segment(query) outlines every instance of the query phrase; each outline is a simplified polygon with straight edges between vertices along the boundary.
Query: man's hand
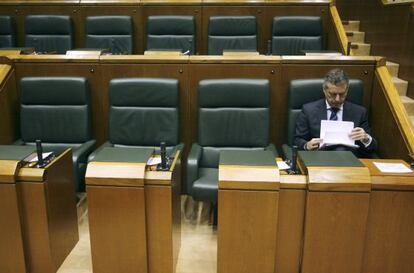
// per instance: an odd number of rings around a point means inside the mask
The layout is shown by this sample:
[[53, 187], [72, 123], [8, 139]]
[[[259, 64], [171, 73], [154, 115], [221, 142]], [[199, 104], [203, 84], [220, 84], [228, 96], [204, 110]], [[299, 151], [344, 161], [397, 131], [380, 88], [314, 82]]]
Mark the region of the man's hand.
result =
[[320, 144], [322, 141], [322, 139], [318, 138], [312, 138], [310, 141], [306, 142], [305, 146], [305, 150], [314, 150], [318, 149]]
[[365, 131], [364, 129], [359, 127], [356, 127], [351, 131], [350, 135], [351, 139], [356, 141], [360, 141], [364, 143], [368, 142], [369, 140], [369, 136]]

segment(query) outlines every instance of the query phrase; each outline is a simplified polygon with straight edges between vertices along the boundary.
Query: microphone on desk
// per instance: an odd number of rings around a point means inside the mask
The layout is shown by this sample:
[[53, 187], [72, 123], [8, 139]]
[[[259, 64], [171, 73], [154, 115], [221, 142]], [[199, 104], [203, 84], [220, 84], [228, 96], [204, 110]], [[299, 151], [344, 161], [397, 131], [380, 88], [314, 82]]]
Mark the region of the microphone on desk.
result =
[[36, 150], [38, 161], [37, 167], [38, 165], [38, 167], [42, 167], [44, 164], [43, 156], [43, 152], [41, 140], [37, 140], [35, 141], [36, 143]]
[[163, 170], [166, 170], [168, 168], [167, 165], [167, 161], [166, 148], [166, 144], [165, 142], [161, 142], [160, 145], [160, 149], [161, 163], [161, 167], [159, 167]]
[[291, 169], [290, 167], [291, 174], [296, 174], [297, 172], [297, 154], [298, 146], [294, 145], [293, 147], [292, 145], [292, 154]]
[[185, 55], [190, 56], [192, 53], [192, 43], [193, 43], [192, 39], [189, 39], [188, 42], [188, 50], [184, 52], [183, 51], [183, 55]]

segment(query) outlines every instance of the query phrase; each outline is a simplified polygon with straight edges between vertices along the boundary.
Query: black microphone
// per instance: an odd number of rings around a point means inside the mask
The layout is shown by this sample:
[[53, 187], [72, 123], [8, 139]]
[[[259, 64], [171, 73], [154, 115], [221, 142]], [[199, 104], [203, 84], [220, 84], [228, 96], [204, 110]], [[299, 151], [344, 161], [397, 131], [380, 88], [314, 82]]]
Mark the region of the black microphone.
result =
[[296, 174], [297, 172], [297, 153], [298, 147], [294, 145], [293, 147], [292, 145], [292, 155], [291, 168], [291, 172], [292, 174]]
[[272, 54], [272, 42], [273, 41], [269, 40], [267, 42], [267, 51], [266, 55], [269, 56], [273, 55]]
[[36, 150], [37, 154], [38, 162], [37, 166], [39, 167], [43, 167], [44, 163], [43, 156], [43, 152], [41, 140], [36, 140]]
[[161, 168], [162, 170], [166, 170], [167, 168], [167, 163], [166, 148], [166, 144], [165, 142], [161, 142], [160, 144], [160, 148], [161, 164]]

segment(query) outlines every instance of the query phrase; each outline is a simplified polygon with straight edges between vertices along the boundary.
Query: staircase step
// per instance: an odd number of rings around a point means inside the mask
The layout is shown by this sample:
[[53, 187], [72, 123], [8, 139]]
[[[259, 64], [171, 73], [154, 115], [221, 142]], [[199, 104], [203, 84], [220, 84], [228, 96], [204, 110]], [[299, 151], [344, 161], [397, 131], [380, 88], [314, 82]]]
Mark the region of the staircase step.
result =
[[389, 72], [392, 77], [398, 77], [399, 69], [399, 64], [397, 63], [392, 62], [388, 61], [386, 62], [386, 66]]
[[414, 100], [409, 97], [405, 96], [400, 96], [401, 100], [405, 108], [408, 115], [410, 116], [414, 116]]
[[349, 42], [358, 43], [364, 43], [365, 39], [365, 32], [357, 31], [347, 31], [347, 37]]
[[344, 21], [342, 22], [344, 27], [345, 31], [359, 31], [360, 25], [360, 21]]
[[370, 54], [370, 50], [371, 46], [370, 44], [362, 43], [352, 43], [351, 47], [354, 56], [369, 56]]
[[406, 96], [407, 91], [408, 87], [408, 82], [399, 78], [395, 77], [393, 77], [393, 81], [395, 86], [397, 89], [400, 96]]

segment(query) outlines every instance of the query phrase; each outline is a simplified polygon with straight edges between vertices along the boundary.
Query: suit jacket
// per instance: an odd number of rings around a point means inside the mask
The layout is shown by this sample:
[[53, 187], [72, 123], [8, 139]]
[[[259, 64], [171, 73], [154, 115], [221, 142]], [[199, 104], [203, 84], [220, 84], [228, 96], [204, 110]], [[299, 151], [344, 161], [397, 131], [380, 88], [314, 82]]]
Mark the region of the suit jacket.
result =
[[[302, 110], [297, 119], [296, 124], [294, 143], [298, 146], [298, 148], [303, 150], [305, 143], [314, 138], [320, 138], [320, 126], [321, 120], [326, 120], [327, 118], [326, 99], [321, 99], [316, 101], [309, 103], [303, 105]], [[371, 132], [368, 122], [367, 110], [362, 106], [345, 101], [343, 107], [343, 121], [350, 121], [354, 122], [354, 126], [363, 128], [370, 136]], [[377, 142], [372, 136], [372, 141], [367, 148], [362, 142], [358, 141], [356, 143], [359, 147], [358, 152], [362, 155], [371, 153], [377, 148]]]

